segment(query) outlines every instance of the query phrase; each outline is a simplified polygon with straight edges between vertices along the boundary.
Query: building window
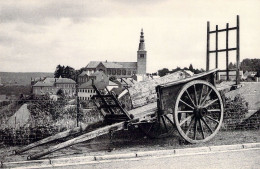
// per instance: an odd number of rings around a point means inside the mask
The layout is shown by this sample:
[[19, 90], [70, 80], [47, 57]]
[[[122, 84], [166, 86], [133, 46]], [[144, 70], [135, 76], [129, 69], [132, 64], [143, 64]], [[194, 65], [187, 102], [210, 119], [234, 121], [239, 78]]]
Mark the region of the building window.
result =
[[117, 71], [117, 75], [121, 75], [121, 70], [119, 68]]
[[136, 73], [136, 71], [133, 71], [134, 76]]
[[128, 70], [128, 73], [126, 74], [131, 75], [131, 70]]
[[112, 75], [116, 75], [116, 69], [112, 69]]
[[140, 58], [144, 58], [144, 54], [140, 54]]
[[111, 69], [108, 69], [107, 71], [108, 75], [111, 75], [112, 74]]
[[125, 75], [126, 75], [126, 70], [122, 70], [122, 74]]

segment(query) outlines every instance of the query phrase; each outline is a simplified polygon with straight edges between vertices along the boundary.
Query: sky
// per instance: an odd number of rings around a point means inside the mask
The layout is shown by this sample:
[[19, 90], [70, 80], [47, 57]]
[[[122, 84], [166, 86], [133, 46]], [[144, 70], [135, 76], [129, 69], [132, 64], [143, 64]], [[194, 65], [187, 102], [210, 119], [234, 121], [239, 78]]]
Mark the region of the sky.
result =
[[[0, 72], [54, 72], [57, 65], [68, 65], [76, 69], [84, 67], [91, 61], [118, 61], [135, 62], [137, 59], [137, 53], [141, 30], [143, 27], [147, 54], [147, 72], [152, 73], [163, 68], [173, 69], [178, 66], [183, 67], [188, 67], [191, 63], [194, 68], [206, 68], [206, 35], [207, 21], [210, 21], [211, 30], [215, 29], [216, 24], [221, 28], [225, 28], [227, 22], [232, 27], [236, 26], [236, 15], [240, 15], [240, 51], [241, 61], [246, 58], [260, 58], [259, 52], [260, 42], [260, 25], [259, 21], [260, 13], [260, 0], [157, 0], [61, 0], [7, 0], [0, 0]], [[225, 33], [219, 35], [219, 48], [225, 48]], [[230, 31], [230, 47], [235, 47], [235, 31]], [[224, 68], [225, 62], [225, 54], [222, 53], [219, 60], [220, 68]], [[235, 52], [230, 52], [231, 57], [230, 61], [235, 62]], [[214, 55], [211, 54], [211, 68], [214, 68]], [[214, 50], [214, 35], [211, 38], [211, 49]]]

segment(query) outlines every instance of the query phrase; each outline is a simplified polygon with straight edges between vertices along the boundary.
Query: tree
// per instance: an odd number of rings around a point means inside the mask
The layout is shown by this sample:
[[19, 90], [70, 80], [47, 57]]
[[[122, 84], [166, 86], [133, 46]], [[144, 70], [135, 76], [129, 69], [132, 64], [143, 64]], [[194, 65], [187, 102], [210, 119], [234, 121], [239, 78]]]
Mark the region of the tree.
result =
[[190, 64], [189, 69], [191, 72], [194, 72], [194, 68], [193, 68], [192, 64]]
[[166, 68], [162, 68], [164, 69], [158, 70], [158, 73], [160, 77], [165, 76], [168, 72], [169, 74], [169, 70]]
[[240, 69], [244, 71], [244, 72], [247, 71], [258, 71], [258, 70], [260, 67], [260, 59], [250, 59], [246, 58], [248, 59], [244, 59], [241, 63]]
[[61, 77], [64, 78], [69, 78], [75, 80], [76, 80], [76, 73], [75, 69], [69, 66], [66, 66], [66, 68], [63, 64], [63, 66], [59, 65], [56, 67], [56, 69], [54, 73], [54, 77], [57, 78]]
[[69, 66], [66, 66], [64, 70], [64, 74], [63, 72], [64, 76], [63, 77], [67, 78], [74, 79], [75, 73], [75, 69]]
[[229, 69], [236, 69], [236, 64], [234, 62], [234, 65], [231, 61], [228, 66]]
[[63, 72], [63, 67], [60, 65], [59, 64], [56, 68], [55, 72], [54, 73], [54, 77], [56, 78], [60, 78], [58, 77], [62, 76]]

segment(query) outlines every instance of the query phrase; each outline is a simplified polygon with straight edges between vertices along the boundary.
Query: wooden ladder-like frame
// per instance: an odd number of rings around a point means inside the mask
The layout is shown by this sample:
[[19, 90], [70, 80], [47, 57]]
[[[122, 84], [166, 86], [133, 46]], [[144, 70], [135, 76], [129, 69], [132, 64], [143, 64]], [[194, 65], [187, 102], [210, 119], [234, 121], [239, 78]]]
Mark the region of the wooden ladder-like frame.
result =
[[[210, 31], [210, 23], [208, 20], [207, 25], [207, 47], [206, 64], [206, 68], [207, 72], [209, 70], [210, 60], [210, 53], [215, 53], [216, 60], [216, 64], [215, 67], [218, 68], [218, 52], [226, 52], [226, 70], [220, 70], [220, 72], [226, 72], [227, 79], [225, 80], [229, 80], [229, 71], [233, 71], [228, 68], [229, 62], [229, 51], [233, 51], [236, 50], [236, 69], [234, 69], [236, 72], [236, 85], [240, 84], [239, 72], [240, 68], [240, 42], [239, 29], [240, 31], [239, 15], [237, 15], [237, 26], [235, 27], [229, 27], [229, 23], [226, 24], [226, 28], [224, 29], [218, 29], [218, 25], [216, 25], [216, 30]], [[218, 33], [220, 32], [226, 32], [226, 48], [224, 49], [218, 49]], [[229, 48], [229, 31], [231, 31], [232, 30], [236, 30], [236, 48]], [[210, 50], [210, 35], [212, 34], [216, 34], [215, 49], [216, 50]]]

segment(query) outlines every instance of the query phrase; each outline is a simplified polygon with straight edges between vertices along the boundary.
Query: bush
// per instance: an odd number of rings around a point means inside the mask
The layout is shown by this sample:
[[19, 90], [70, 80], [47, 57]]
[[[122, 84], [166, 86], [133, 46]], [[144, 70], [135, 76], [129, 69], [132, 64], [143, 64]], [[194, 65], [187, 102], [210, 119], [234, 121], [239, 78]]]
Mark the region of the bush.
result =
[[224, 122], [224, 128], [228, 130], [237, 129], [237, 128], [242, 121], [245, 117], [245, 116], [248, 112], [248, 104], [242, 96], [238, 94], [234, 99], [226, 98], [225, 99], [225, 104], [224, 119], [223, 124]]

